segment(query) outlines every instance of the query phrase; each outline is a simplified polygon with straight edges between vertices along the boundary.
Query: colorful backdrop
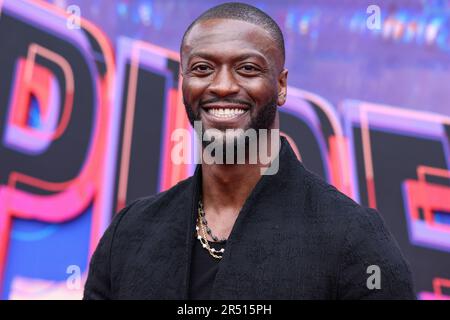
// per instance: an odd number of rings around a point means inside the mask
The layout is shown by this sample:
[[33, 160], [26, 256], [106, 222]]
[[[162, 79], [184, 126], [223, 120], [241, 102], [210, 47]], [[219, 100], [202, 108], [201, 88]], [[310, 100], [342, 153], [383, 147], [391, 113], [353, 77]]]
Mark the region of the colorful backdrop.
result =
[[[171, 133], [175, 128], [190, 128], [181, 102], [178, 47], [184, 30], [199, 13], [222, 1], [177, 0], [60, 0], [50, 1], [0, 0], [0, 297], [4, 299], [81, 299], [89, 259], [113, 214], [133, 199], [164, 190], [193, 173], [193, 165], [175, 165], [170, 161]], [[379, 209], [411, 265], [419, 299], [450, 299], [450, 5], [450, 1], [386, 0], [247, 1], [268, 12], [280, 25], [285, 35], [289, 83], [287, 104], [281, 108], [281, 128], [307, 167], [362, 204]]]

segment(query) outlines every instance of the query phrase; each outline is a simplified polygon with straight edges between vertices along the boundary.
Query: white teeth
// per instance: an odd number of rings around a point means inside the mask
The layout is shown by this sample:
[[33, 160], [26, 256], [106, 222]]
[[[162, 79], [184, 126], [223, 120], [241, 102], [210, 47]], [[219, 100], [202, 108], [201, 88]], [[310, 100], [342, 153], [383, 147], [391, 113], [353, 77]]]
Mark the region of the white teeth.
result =
[[246, 112], [245, 110], [236, 108], [235, 109], [225, 108], [210, 108], [212, 109], [208, 109], [208, 113], [213, 115], [216, 117], [226, 118], [230, 118], [235, 117], [242, 114]]

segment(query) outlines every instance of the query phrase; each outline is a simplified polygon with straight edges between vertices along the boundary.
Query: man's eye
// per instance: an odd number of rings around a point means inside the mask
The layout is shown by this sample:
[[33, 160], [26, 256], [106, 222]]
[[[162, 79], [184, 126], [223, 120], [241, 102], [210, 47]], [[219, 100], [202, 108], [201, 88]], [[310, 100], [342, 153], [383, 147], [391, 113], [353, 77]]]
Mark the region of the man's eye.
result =
[[196, 65], [198, 66], [194, 66], [192, 70], [194, 71], [203, 72], [207, 72], [211, 70], [211, 68], [207, 65]]
[[252, 65], [245, 65], [240, 68], [240, 70], [241, 70], [247, 73], [251, 73], [258, 72], [259, 70], [259, 69]]

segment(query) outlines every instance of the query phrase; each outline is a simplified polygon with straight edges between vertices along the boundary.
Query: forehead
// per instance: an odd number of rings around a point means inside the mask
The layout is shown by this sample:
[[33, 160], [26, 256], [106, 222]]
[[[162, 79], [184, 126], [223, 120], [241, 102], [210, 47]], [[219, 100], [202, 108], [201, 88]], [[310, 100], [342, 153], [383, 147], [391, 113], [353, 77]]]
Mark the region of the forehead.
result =
[[257, 25], [243, 21], [228, 19], [210, 19], [205, 21], [201, 21], [192, 28], [186, 37], [181, 52], [182, 56], [187, 59], [192, 55], [200, 52], [219, 56], [222, 56], [233, 53], [238, 55], [242, 52], [248, 52], [252, 51], [263, 56], [270, 62], [279, 59], [280, 52], [269, 32]]

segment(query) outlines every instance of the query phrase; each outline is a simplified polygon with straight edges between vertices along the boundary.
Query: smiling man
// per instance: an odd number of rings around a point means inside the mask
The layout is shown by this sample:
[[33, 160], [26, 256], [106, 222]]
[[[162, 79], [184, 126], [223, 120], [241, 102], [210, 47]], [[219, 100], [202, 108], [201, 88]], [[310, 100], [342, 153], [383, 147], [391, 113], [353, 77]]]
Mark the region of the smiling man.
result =
[[[273, 134], [279, 130], [278, 108], [285, 104], [288, 72], [284, 67], [285, 57], [283, 36], [277, 24], [260, 9], [241, 3], [226, 3], [208, 10], [193, 22], [184, 35], [180, 49], [183, 81], [182, 91], [187, 114], [193, 126], [199, 122], [203, 128], [199, 134], [207, 136], [201, 148], [208, 149], [208, 142], [223, 144], [223, 154], [216, 149], [213, 156], [224, 156], [230, 149], [238, 152], [244, 147], [244, 162], [211, 162], [198, 165], [193, 176], [163, 193], [135, 200], [116, 216], [101, 240], [92, 258], [84, 298], [89, 299], [414, 299], [410, 271], [395, 241], [385, 226], [377, 211], [362, 207], [307, 170], [298, 160], [286, 139]], [[261, 150], [261, 142], [265, 142], [271, 161], [279, 161], [279, 168], [267, 175], [262, 161], [250, 162], [252, 150]], [[251, 130], [257, 134], [255, 139], [247, 139]]]

